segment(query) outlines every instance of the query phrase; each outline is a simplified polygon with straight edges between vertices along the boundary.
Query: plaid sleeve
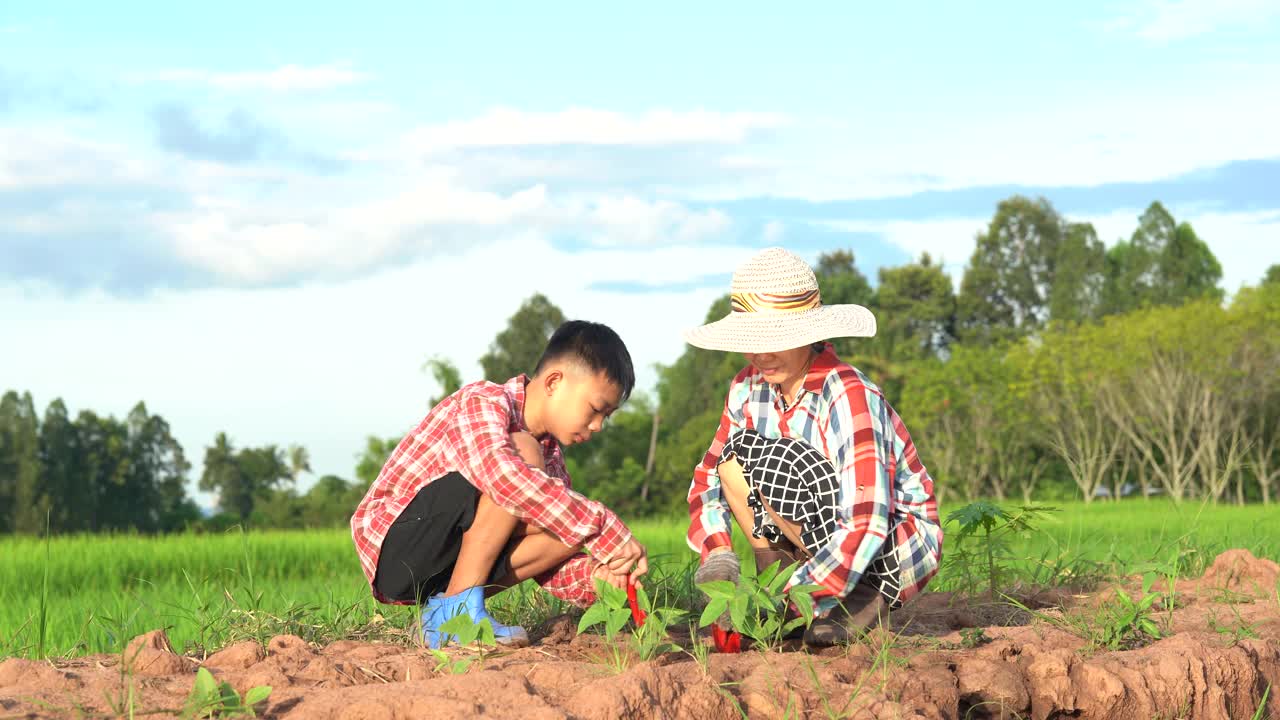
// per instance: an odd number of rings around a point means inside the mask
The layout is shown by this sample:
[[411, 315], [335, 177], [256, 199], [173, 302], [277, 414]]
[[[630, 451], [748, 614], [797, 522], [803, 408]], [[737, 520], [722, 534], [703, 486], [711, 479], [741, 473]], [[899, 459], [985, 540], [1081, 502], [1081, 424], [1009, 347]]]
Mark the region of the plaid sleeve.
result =
[[921, 592], [940, 567], [943, 533], [940, 522], [933, 481], [920, 459], [910, 435], [900, 417], [890, 408], [886, 408], [893, 431], [890, 438], [894, 445], [894, 490], [895, 540], [898, 546], [901, 577], [900, 601], [905, 602]]
[[689, 504], [690, 526], [687, 535], [688, 546], [705, 558], [708, 553], [717, 548], [732, 546], [730, 521], [731, 513], [729, 506], [723, 495], [717, 471], [720, 456], [729, 437], [740, 428], [741, 424], [730, 407], [737, 383], [735, 379], [735, 385], [731, 386], [714, 439], [699, 465], [694, 469], [694, 475], [687, 498]]
[[870, 391], [854, 374], [845, 378], [845, 391], [832, 401], [825, 429], [825, 440], [841, 486], [837, 528], [826, 545], [795, 572], [788, 585], [814, 584], [822, 587], [814, 593], [821, 611], [825, 613], [852, 590], [880, 551], [889, 532], [892, 486], [879, 446], [886, 428], [882, 427], [879, 395]]
[[559, 567], [536, 577], [535, 581], [544, 589], [561, 599], [583, 608], [587, 607], [595, 601], [595, 590], [592, 575], [599, 562], [591, 556], [584, 554], [577, 554]]
[[524, 522], [547, 531], [567, 545], [584, 546], [596, 557], [607, 560], [616, 549], [631, 539], [631, 533], [615, 515], [601, 504], [572, 491], [563, 481], [529, 466], [518, 457], [506, 430], [508, 409], [498, 400], [479, 393], [472, 393], [463, 399], [455, 422], [447, 431], [450, 446], [456, 457], [456, 464], [472, 483], [494, 502]]

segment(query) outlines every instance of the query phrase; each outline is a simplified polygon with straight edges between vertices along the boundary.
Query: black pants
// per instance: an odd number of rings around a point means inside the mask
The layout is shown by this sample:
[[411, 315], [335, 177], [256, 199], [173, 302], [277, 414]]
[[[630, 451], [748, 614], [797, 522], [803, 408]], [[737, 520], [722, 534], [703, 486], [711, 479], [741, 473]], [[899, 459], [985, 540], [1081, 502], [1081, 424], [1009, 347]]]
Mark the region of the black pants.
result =
[[[379, 593], [391, 600], [421, 603], [447, 588], [461, 548], [462, 536], [473, 524], [481, 492], [459, 473], [451, 473], [430, 483], [420, 491], [390, 527], [382, 545], [374, 585]], [[488, 575], [487, 584], [496, 584], [510, 575], [510, 544], [501, 551]]]

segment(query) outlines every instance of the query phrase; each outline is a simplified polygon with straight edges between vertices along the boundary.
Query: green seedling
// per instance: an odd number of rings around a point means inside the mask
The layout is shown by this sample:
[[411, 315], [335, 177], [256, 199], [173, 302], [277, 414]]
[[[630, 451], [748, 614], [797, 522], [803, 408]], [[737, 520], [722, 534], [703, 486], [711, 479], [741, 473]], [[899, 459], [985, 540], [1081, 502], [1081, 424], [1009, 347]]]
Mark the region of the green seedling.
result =
[[[770, 649], [778, 648], [787, 634], [802, 626], [807, 628], [816, 616], [812, 593], [822, 588], [817, 585], [799, 585], [784, 589], [795, 569], [795, 564], [780, 573], [780, 563], [775, 562], [755, 576], [743, 575], [737, 584], [727, 581], [713, 581], [697, 586], [710, 598], [698, 622], [702, 628], [711, 625], [727, 610], [737, 631], [751, 640], [758, 646]], [[788, 618], [788, 607], [794, 607], [799, 613], [798, 617]]]
[[492, 624], [487, 617], [475, 623], [468, 613], [460, 613], [439, 626], [439, 631], [443, 634], [454, 636], [461, 647], [476, 649], [477, 655], [459, 658], [455, 658], [443, 650], [434, 649], [430, 651], [437, 661], [435, 670], [439, 672], [446, 669], [452, 674], [463, 674], [474, 664], [483, 664], [487, 658], [491, 656], [496, 648], [496, 644]]
[[685, 619], [687, 615], [685, 611], [668, 607], [654, 607], [648, 595], [643, 587], [637, 587], [636, 594], [638, 607], [644, 614], [644, 620], [634, 629], [630, 639], [630, 645], [639, 659], [643, 662], [669, 652], [678, 652], [682, 650], [680, 646], [671, 641], [669, 633], [670, 626]]
[[707, 643], [703, 642], [698, 633], [699, 628], [696, 623], [690, 622], [688, 626], [690, 638], [690, 646], [685, 651], [696, 663], [704, 676], [709, 675], [709, 665], [710, 647]]
[[985, 629], [980, 627], [974, 628], [966, 628], [960, 631], [961, 639], [961, 646], [970, 649], [976, 648], [992, 641], [990, 637], [985, 634]]
[[1109, 609], [1109, 618], [1102, 628], [1102, 645], [1113, 650], [1140, 645], [1149, 639], [1153, 640], [1161, 638], [1162, 634], [1153, 617], [1152, 607], [1156, 601], [1162, 598], [1162, 594], [1150, 591], [1155, 577], [1150, 574], [1144, 577], [1141, 596], [1132, 599], [1123, 588], [1118, 588], [1115, 597], [1115, 605]]
[[643, 662], [669, 652], [678, 652], [683, 648], [670, 641], [669, 627], [685, 617], [687, 613], [678, 609], [666, 607], [655, 607], [643, 587], [636, 587], [637, 606], [645, 615], [643, 623], [634, 629], [625, 645], [616, 641], [620, 633], [632, 618], [632, 611], [626, 591], [596, 579], [597, 601], [583, 614], [578, 627], [580, 633], [602, 624], [609, 647], [606, 663], [616, 672], [622, 672], [629, 666], [633, 656]]
[[1212, 611], [1207, 624], [1210, 630], [1223, 636], [1228, 639], [1231, 647], [1239, 644], [1242, 640], [1259, 637], [1254, 625], [1246, 621], [1235, 606], [1229, 606], [1235, 616], [1236, 624], [1227, 624], [1219, 622], [1216, 611]]
[[272, 691], [271, 686], [258, 686], [251, 689], [242, 698], [228, 682], [218, 683], [207, 668], [198, 668], [194, 685], [179, 716], [184, 720], [193, 720], [205, 718], [256, 717], [254, 707], [266, 700]]
[[946, 571], [959, 579], [962, 591], [972, 594], [985, 581], [988, 597], [994, 599], [1001, 593], [1002, 579], [1013, 573], [1015, 559], [1012, 541], [1015, 537], [1028, 537], [1040, 531], [1036, 523], [1059, 509], [1045, 506], [1022, 506], [1012, 513], [988, 501], [977, 501], [948, 514], [945, 524], [958, 524], [960, 529], [948, 536], [949, 552], [943, 556]]

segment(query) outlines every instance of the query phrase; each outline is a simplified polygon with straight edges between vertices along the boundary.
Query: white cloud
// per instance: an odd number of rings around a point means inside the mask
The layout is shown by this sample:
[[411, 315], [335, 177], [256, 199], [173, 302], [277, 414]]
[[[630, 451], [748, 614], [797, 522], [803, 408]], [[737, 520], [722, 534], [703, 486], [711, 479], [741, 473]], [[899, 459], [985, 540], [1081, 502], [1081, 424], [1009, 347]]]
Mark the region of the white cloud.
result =
[[0, 190], [34, 189], [88, 183], [116, 183], [127, 184], [140, 181], [148, 175], [146, 165], [121, 145], [71, 134], [56, 128], [0, 127]]
[[1158, 42], [1174, 41], [1210, 33], [1224, 27], [1258, 27], [1280, 12], [1280, 6], [1270, 0], [1146, 0], [1128, 13], [1115, 18], [1105, 25], [1106, 29], [1130, 32], [1145, 39]]
[[775, 113], [764, 113], [654, 110], [631, 116], [611, 111], [587, 108], [574, 108], [548, 113], [526, 112], [508, 108], [496, 108], [477, 118], [416, 128], [405, 136], [407, 145], [420, 153], [428, 154], [450, 149], [518, 146], [581, 145], [632, 145], [651, 146], [690, 143], [742, 143], [752, 132], [782, 127], [788, 122], [785, 116]]
[[717, 236], [730, 225], [727, 216], [717, 210], [693, 211], [671, 201], [649, 201], [630, 196], [603, 195], [584, 198], [555, 198], [541, 184], [506, 194], [462, 189], [436, 176], [392, 197], [337, 206], [322, 214], [291, 207], [265, 209], [219, 196], [204, 197], [198, 209], [152, 215], [151, 230], [171, 240], [179, 258], [193, 266], [212, 273], [227, 283], [250, 286], [300, 280], [344, 278], [414, 258], [453, 253], [465, 246], [482, 246], [506, 238], [545, 238], [554, 234], [583, 240], [595, 247], [648, 246], [700, 243]]
[[227, 90], [262, 90], [286, 92], [324, 90], [363, 82], [371, 77], [366, 73], [357, 71], [344, 64], [313, 66], [290, 64], [272, 70], [233, 72], [221, 72], [193, 69], [172, 69], [134, 76], [135, 81], [204, 85]]
[[[178, 292], [162, 290], [142, 302], [91, 292], [79, 297], [30, 293], [0, 286], [0, 317], [6, 317], [6, 341], [24, 352], [0, 354], [0, 374], [12, 388], [31, 390], [41, 407], [59, 395], [72, 407], [123, 416], [138, 399], [167, 419], [198, 471], [204, 448], [218, 431], [227, 431], [238, 445], [301, 443], [310, 449], [316, 474], [335, 473], [349, 478], [365, 434], [401, 434], [420, 419], [437, 387], [419, 368], [426, 358], [439, 354], [455, 362], [468, 382], [481, 376], [478, 359], [521, 302], [535, 292], [544, 293], [570, 317], [600, 321], [614, 327], [629, 345], [641, 391], [650, 391], [656, 381], [655, 363], [671, 363], [685, 349], [679, 330], [700, 323], [711, 302], [728, 288], [709, 288], [628, 295], [587, 289], [594, 284], [615, 282], [688, 283], [710, 272], [729, 272], [753, 252], [746, 249], [715, 247], [562, 252], [543, 240], [523, 238], [500, 241], [334, 283], [270, 289], [216, 289]], [[119, 344], [122, 337], [141, 338], [145, 352], [129, 352]], [[94, 348], [117, 348], [119, 352], [85, 353]]]

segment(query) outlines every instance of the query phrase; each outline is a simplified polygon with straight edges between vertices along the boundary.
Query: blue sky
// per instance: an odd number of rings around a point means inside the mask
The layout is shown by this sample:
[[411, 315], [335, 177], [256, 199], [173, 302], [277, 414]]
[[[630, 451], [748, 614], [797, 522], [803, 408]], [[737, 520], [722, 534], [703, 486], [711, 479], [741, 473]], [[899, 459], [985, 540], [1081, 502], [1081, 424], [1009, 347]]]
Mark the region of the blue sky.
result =
[[204, 9], [145, 3], [5, 3], [0, 9], [0, 321], [7, 346], [0, 363], [7, 387], [30, 389], [41, 406], [61, 395], [71, 407], [123, 414], [139, 398], [171, 422], [193, 460], [220, 429], [242, 444], [301, 442], [313, 452], [316, 470], [348, 476], [364, 434], [400, 434], [418, 419], [436, 388], [418, 368], [428, 356], [445, 355], [476, 378], [477, 359], [523, 297], [541, 290], [570, 315], [613, 323], [630, 343], [645, 387], [681, 350], [678, 328], [698, 322], [737, 264], [761, 246], [780, 243], [812, 259], [825, 249], [852, 248], [866, 274], [929, 251], [957, 278], [996, 202], [1014, 192], [1043, 195], [1072, 220], [1091, 221], [1108, 244], [1129, 235], [1144, 205], [1157, 198], [1194, 226], [1223, 262], [1227, 291], [1255, 281], [1280, 254], [1280, 8], [1264, 0], [889, 6], [652, 3], [623, 11], [589, 3], [319, 7], [314, 3], [224, 3]]

